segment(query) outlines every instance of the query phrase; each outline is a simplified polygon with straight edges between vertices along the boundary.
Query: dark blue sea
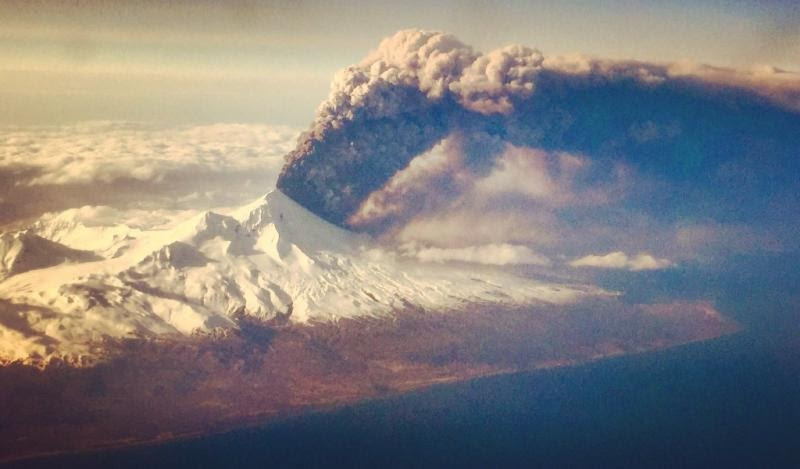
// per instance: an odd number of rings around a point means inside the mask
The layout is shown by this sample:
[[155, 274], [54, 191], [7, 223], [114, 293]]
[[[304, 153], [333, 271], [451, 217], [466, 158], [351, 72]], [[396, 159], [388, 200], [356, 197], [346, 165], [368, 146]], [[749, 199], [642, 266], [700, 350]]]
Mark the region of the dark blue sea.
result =
[[627, 467], [751, 467], [755, 468], [800, 467], [800, 363], [797, 258], [743, 258], [723, 273], [706, 266], [643, 275], [617, 274], [597, 280], [609, 287], [626, 286], [632, 302], [676, 296], [713, 298], [720, 310], [738, 319], [746, 329], [732, 336], [635, 356], [622, 357], [569, 368], [494, 377], [438, 387], [400, 396], [290, 419], [260, 427], [163, 445], [29, 462], [19, 467], [174, 468], [237, 467]]

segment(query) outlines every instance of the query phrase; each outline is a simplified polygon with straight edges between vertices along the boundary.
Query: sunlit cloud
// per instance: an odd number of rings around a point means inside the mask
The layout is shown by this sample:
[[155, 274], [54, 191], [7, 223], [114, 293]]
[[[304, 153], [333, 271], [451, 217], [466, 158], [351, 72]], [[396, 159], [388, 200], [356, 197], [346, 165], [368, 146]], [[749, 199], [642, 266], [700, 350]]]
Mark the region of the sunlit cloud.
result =
[[547, 266], [551, 265], [551, 261], [546, 257], [525, 246], [504, 243], [455, 248], [422, 247], [415, 244], [406, 245], [402, 247], [405, 254], [427, 262], [435, 262], [439, 263], [453, 261], [491, 265], [532, 265]]
[[623, 269], [632, 271], [655, 270], [671, 267], [674, 265], [670, 260], [663, 258], [657, 258], [650, 254], [645, 252], [630, 256], [620, 250], [603, 255], [588, 255], [572, 261], [568, 264], [573, 267], [587, 267], [609, 269]]
[[138, 207], [179, 208], [212, 207], [242, 202], [265, 193], [271, 188], [283, 162], [283, 156], [294, 144], [298, 131], [289, 127], [261, 125], [221, 124], [200, 126], [166, 127], [132, 123], [97, 122], [66, 126], [29, 128], [7, 127], [0, 129], [0, 179], [9, 182], [2, 185], [2, 197], [4, 201], [3, 219], [5, 223], [49, 211], [91, 205], [103, 205], [132, 208]]

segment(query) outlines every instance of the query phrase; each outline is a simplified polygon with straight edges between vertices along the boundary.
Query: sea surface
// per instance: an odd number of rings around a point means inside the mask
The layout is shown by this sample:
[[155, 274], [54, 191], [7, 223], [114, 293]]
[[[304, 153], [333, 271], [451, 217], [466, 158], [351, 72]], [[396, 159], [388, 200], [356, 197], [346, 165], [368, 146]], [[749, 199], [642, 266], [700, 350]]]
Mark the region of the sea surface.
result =
[[743, 331], [726, 337], [633, 356], [620, 357], [573, 367], [493, 377], [435, 387], [396, 397], [377, 400], [251, 428], [185, 441], [99, 453], [64, 456], [18, 464], [22, 467], [154, 468], [253, 467], [652, 467], [800, 467], [800, 347], [797, 302], [800, 273], [795, 258], [742, 259], [738, 270], [714, 271], [706, 266], [644, 276], [615, 275], [595, 280], [609, 287], [627, 285], [631, 301], [677, 297], [709, 298], [743, 325]]

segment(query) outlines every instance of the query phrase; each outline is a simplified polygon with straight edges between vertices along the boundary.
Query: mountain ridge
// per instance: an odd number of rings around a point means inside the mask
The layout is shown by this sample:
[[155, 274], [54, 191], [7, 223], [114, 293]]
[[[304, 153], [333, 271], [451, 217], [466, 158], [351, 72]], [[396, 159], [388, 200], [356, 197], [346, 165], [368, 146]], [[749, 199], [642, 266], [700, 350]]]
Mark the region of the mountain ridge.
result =
[[589, 286], [544, 283], [484, 267], [469, 268], [402, 258], [384, 249], [366, 235], [352, 233], [321, 219], [276, 189], [251, 203], [222, 214], [210, 211], [200, 213], [169, 229], [146, 231], [108, 258], [75, 264], [55, 265], [14, 275], [0, 283], [0, 299], [21, 319], [15, 323], [0, 321], [0, 360], [41, 363], [57, 357], [71, 362], [99, 358], [94, 345], [106, 338], [151, 337], [174, 334], [185, 335], [222, 328], [237, 328], [235, 317], [242, 315], [261, 321], [282, 318], [301, 323], [355, 317], [387, 317], [411, 306], [431, 311], [455, 311], [477, 304], [518, 305], [541, 303], [569, 304], [587, 296], [605, 296], [611, 293]]

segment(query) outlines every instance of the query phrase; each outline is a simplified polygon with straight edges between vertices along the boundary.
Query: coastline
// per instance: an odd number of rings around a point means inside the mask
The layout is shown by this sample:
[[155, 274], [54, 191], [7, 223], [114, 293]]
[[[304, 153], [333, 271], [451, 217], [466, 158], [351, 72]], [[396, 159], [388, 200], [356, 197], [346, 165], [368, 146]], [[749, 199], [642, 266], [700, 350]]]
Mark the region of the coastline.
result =
[[239, 416], [228, 422], [214, 422], [214, 428], [186, 433], [164, 433], [149, 439], [117, 441], [71, 450], [23, 454], [15, 457], [0, 459], [0, 464], [9, 464], [46, 463], [64, 458], [99, 456], [140, 449], [157, 449], [177, 444], [223, 437], [236, 432], [256, 432], [272, 427], [315, 416], [331, 414], [353, 407], [361, 407], [384, 403], [399, 399], [409, 399], [418, 394], [433, 391], [444, 391], [469, 385], [478, 385], [485, 380], [500, 378], [544, 373], [555, 370], [574, 369], [581, 369], [594, 366], [601, 362], [607, 363], [640, 357], [649, 357], [672, 353], [678, 353], [686, 348], [702, 344], [710, 344], [747, 334], [746, 330], [739, 328], [711, 338], [698, 339], [622, 354], [611, 354], [578, 361], [555, 364], [544, 364], [525, 369], [504, 369], [486, 370], [476, 373], [434, 378], [423, 381], [418, 380], [412, 385], [378, 394], [356, 396], [348, 400], [317, 405], [304, 405], [276, 410], [271, 410], [248, 416]]

